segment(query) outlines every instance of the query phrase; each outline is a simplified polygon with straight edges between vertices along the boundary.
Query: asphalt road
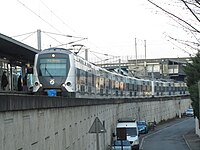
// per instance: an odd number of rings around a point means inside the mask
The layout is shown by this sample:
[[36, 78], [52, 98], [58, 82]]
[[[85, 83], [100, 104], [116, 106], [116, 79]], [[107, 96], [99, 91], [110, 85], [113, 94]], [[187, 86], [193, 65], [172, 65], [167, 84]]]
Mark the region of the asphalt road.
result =
[[189, 150], [189, 149], [185, 141], [183, 136], [193, 129], [194, 129], [194, 118], [192, 117], [189, 118], [181, 119], [178, 121], [173, 121], [167, 125], [165, 126], [161, 126], [160, 129], [154, 132], [150, 132], [150, 133], [142, 137], [140, 145], [140, 150]]

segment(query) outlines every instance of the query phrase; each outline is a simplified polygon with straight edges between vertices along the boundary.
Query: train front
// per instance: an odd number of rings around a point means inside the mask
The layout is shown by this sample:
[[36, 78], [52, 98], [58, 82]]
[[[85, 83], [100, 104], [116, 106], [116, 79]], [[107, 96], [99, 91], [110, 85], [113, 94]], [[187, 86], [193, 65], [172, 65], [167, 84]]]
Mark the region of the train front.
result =
[[37, 94], [43, 95], [56, 96], [61, 96], [74, 97], [75, 93], [75, 74], [74, 61], [74, 57], [73, 53], [65, 49], [59, 48], [49, 48], [51, 49], [44, 50], [35, 56], [34, 70], [34, 74], [33, 78], [34, 78], [33, 92]]

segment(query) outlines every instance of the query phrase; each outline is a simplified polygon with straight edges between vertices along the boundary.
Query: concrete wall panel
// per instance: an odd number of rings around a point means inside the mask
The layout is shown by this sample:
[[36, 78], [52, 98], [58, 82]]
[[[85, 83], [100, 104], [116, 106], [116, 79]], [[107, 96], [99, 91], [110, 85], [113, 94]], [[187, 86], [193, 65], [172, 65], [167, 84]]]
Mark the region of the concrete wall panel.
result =
[[190, 105], [190, 99], [171, 99], [173, 100], [153, 101], [139, 101], [130, 103], [108, 104], [96, 105], [84, 106], [68, 107], [45, 109], [36, 109], [16, 111], [0, 112], [0, 150], [62, 150], [64, 149], [69, 150], [96, 150], [96, 134], [92, 134], [88, 133], [89, 129], [97, 116], [101, 122], [105, 124], [106, 132], [105, 134], [100, 133], [99, 136], [100, 150], [104, 150], [106, 146], [110, 144], [112, 139], [112, 134], [115, 130], [116, 123], [118, 118], [125, 117], [132, 117], [136, 119], [143, 119], [149, 122], [155, 121], [158, 122], [176, 117], [180, 112], [183, 113]]

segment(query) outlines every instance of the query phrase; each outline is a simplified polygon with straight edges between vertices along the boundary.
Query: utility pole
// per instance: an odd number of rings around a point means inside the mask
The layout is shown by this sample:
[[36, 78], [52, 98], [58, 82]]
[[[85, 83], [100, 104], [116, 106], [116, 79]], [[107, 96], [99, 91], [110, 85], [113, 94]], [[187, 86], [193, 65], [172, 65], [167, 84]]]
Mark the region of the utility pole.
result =
[[198, 81], [198, 85], [199, 97], [199, 115], [198, 113], [199, 117], [198, 121], [199, 127], [200, 130], [200, 81]]
[[88, 49], [86, 47], [85, 52], [85, 58], [88, 62]]
[[118, 71], [120, 75], [121, 73], [121, 59], [119, 59], [119, 71]]
[[135, 37], [135, 49], [136, 61], [136, 68], [137, 66], [137, 41]]
[[41, 30], [39, 28], [37, 31], [37, 38], [38, 46], [38, 50], [41, 51]]
[[146, 60], [146, 40], [144, 40], [144, 44], [145, 54], [145, 62]]
[[147, 68], [146, 55], [146, 40], [144, 40], [144, 44], [145, 54], [145, 60], [144, 64], [145, 70], [145, 78], [147, 75]]

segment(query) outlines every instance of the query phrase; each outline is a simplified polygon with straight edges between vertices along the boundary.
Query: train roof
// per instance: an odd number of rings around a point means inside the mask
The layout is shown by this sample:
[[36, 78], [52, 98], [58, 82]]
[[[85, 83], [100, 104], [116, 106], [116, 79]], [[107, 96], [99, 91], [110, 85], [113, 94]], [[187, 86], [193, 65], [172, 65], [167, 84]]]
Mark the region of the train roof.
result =
[[100, 67], [93, 63], [86, 60], [80, 56], [79, 56], [76, 54], [70, 51], [72, 49], [68, 49], [62, 48], [53, 47], [51, 48], [45, 49], [38, 53], [38, 54], [53, 53], [53, 52], [58, 53], [72, 54], [78, 59], [76, 60], [81, 60], [84, 64], [91, 65], [91, 67], [98, 71], [100, 71], [100, 70], [108, 73], [109, 72], [113, 75], [120, 77], [122, 77], [134, 79], [138, 81], [147, 81], [162, 82], [168, 83], [171, 82], [177, 83], [181, 83], [182, 82], [178, 82], [171, 79], [149, 79], [151, 78], [147, 79], [141, 78], [134, 76], [130, 76], [121, 74], [116, 72], [112, 72], [104, 68]]
[[69, 49], [59, 48], [54, 47], [52, 48], [45, 49], [40, 52], [39, 53], [39, 54], [52, 53], [52, 52], [61, 53], [71, 54], [72, 53]]

